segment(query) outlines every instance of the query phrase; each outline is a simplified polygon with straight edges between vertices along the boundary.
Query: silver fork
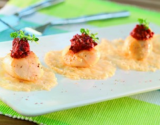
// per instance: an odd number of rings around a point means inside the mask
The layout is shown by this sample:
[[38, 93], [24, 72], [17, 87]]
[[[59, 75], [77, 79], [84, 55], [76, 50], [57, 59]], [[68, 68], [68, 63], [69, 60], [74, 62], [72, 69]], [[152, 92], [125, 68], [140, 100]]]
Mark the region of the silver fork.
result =
[[[49, 6], [58, 4], [62, 2], [64, 2], [64, 0], [46, 0], [39, 2], [28, 7], [24, 9], [23, 9], [20, 11], [12, 15], [6, 16], [0, 18], [1, 19], [0, 26], [0, 28], [1, 26], [0, 31], [2, 31], [8, 28], [7, 26], [9, 26], [11, 28], [9, 25], [13, 26], [12, 27], [17, 25], [21, 19], [22, 18], [30, 15], [39, 10], [43, 8], [49, 7]], [[12, 29], [14, 29], [13, 27]], [[2, 22], [4, 23], [1, 23]]]
[[[127, 17], [131, 14], [127, 11], [118, 11], [120, 12], [104, 13], [98, 14], [86, 16], [76, 17], [78, 18], [73, 18], [65, 19], [55, 20], [52, 22], [46, 24], [39, 27], [32, 28], [28, 27], [26, 27], [20, 30], [22, 30], [26, 32], [26, 33], [31, 35], [34, 34], [38, 36], [41, 36], [46, 28], [51, 25], [52, 26], [60, 25], [73, 24], [83, 23], [86, 22], [98, 20], [110, 19], [115, 18]], [[9, 26], [7, 27], [10, 27], [12, 30], [17, 31], [15, 28], [8, 24], [5, 24]], [[6, 23], [5, 21], [4, 23]]]
[[65, 25], [72, 24], [76, 24], [83, 23], [91, 21], [100, 20], [110, 19], [117, 18], [128, 17], [130, 15], [129, 11], [120, 11], [118, 12], [102, 13], [93, 15], [83, 16], [74, 18], [62, 19], [55, 20], [51, 22], [41, 26], [37, 27], [32, 27], [34, 28], [28, 27], [26, 27], [23, 29], [25, 32], [32, 33], [34, 32], [36, 36], [36, 32], [37, 34], [38, 35], [42, 35], [46, 28], [50, 26]]

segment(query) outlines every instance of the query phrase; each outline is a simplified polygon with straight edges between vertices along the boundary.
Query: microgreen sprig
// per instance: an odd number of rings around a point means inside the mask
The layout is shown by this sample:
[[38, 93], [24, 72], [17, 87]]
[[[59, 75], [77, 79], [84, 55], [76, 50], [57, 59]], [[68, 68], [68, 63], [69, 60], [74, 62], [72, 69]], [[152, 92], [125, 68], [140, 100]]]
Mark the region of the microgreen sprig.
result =
[[147, 31], [148, 28], [149, 30], [149, 21], [148, 23], [147, 19], [145, 19], [139, 18], [138, 21], [140, 25], [144, 25]]
[[80, 32], [90, 36], [95, 42], [98, 42], [99, 38], [95, 36], [99, 33], [92, 34], [94, 33], [90, 33], [90, 31], [91, 30], [82, 28], [81, 27]]
[[21, 39], [26, 39], [32, 42], [34, 41], [34, 42], [38, 43], [38, 39], [39, 41], [38, 37], [37, 39], [35, 35], [29, 36], [31, 35], [26, 35], [25, 32], [24, 33], [21, 29], [20, 31], [14, 32], [13, 32], [9, 35], [13, 38], [18, 38], [19, 37]]

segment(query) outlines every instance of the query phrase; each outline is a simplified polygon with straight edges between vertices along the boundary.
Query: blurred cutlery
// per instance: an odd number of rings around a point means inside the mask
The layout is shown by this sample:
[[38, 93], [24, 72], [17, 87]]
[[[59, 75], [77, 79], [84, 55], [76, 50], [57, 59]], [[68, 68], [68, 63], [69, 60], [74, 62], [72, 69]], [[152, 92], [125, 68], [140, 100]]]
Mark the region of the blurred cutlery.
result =
[[[86, 22], [98, 20], [110, 19], [114, 18], [127, 17], [131, 14], [127, 11], [120, 11], [120, 12], [104, 13], [92, 15], [87, 16], [83, 16], [75, 18], [62, 19], [54, 20], [54, 21], [38, 27], [33, 28], [27, 27], [26, 27], [20, 30], [22, 30], [26, 32], [26, 33], [31, 35], [34, 34], [38, 36], [41, 36], [46, 28], [51, 25], [54, 26], [60, 25], [73, 24], [83, 23]], [[6, 25], [11, 29], [14, 31], [19, 31], [12, 26], [5, 22], [0, 19], [0, 22], [6, 23], [4, 24]]]
[[21, 18], [27, 16], [28, 16], [39, 10], [43, 8], [49, 7], [49, 6], [58, 4], [59, 3], [64, 2], [64, 0], [47, 0], [40, 2], [32, 5], [26, 8], [25, 8], [18, 12], [14, 14], [9, 16], [5, 16], [0, 18], [1, 19], [0, 26], [0, 31], [2, 31], [8, 28], [8, 26], [3, 23], [2, 22], [2, 21], [6, 23], [7, 24], [8, 24], [13, 27], [13, 26], [17, 25]]
[[109, 19], [118, 18], [127, 17], [131, 14], [130, 13], [129, 11], [118, 11], [120, 12], [115, 12], [103, 13], [92, 15], [78, 17], [74, 18], [62, 19], [58, 19], [44, 25], [37, 27], [33, 28], [29, 27], [24, 28], [23, 30], [27, 32], [38, 32], [38, 34], [43, 34], [44, 30], [49, 26], [65, 25], [70, 24], [74, 24], [83, 23], [91, 21], [102, 20]]

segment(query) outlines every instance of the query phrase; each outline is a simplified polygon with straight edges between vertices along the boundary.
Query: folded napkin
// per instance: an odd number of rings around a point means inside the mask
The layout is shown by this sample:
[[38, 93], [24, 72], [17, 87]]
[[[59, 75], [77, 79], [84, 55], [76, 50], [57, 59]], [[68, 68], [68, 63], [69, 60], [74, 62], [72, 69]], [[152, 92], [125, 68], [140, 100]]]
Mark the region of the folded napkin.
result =
[[[160, 125], [160, 120], [159, 116], [160, 112], [160, 90], [151, 92], [113, 100], [90, 105], [76, 108], [57, 112], [39, 116], [35, 117], [26, 117], [19, 114], [13, 110], [1, 101], [0, 102], [0, 113], [7, 116], [20, 119], [23, 119], [35, 122], [39, 124], [54, 125]], [[67, 2], [41, 10], [32, 16], [28, 17], [20, 22], [20, 23], [16, 28], [18, 29], [25, 26], [38, 26], [45, 23], [50, 20], [56, 19], [65, 18], [75, 17], [83, 15], [94, 14], [102, 12], [110, 12], [122, 10], [128, 10], [131, 12], [131, 16], [128, 18], [124, 18], [112, 20], [98, 21], [90, 22], [85, 24], [70, 26], [58, 26], [49, 28], [45, 31], [44, 35], [60, 33], [72, 31], [77, 30], [81, 27], [88, 27], [92, 28], [123, 24], [134, 22], [136, 22], [139, 17], [143, 18], [147, 18], [149, 21], [160, 25], [160, 13], [141, 9], [136, 7], [130, 6], [126, 6], [106, 1], [96, 0], [65, 0]], [[38, 2], [38, 0], [28, 0], [22, 3], [21, 0], [10, 0], [8, 4], [0, 11], [1, 16], [7, 14], [12, 13], [20, 8], [22, 8], [32, 4], [33, 3]], [[13, 31], [9, 29], [4, 31], [0, 35], [0, 41], [4, 41], [9, 40], [8, 34]], [[40, 16], [42, 20], [37, 20]], [[46, 18], [44, 21], [42, 17]]]

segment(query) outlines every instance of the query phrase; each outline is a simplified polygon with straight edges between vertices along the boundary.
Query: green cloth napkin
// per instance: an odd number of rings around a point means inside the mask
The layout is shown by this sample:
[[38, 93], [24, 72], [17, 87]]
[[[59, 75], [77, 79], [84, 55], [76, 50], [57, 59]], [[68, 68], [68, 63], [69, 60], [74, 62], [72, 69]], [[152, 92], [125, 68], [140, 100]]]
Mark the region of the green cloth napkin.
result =
[[[148, 103], [150, 102], [135, 99], [130, 97], [122, 98], [90, 105], [66, 110], [48, 114], [35, 117], [26, 117], [19, 114], [13, 110], [1, 101], [0, 102], [0, 113], [15, 118], [23, 119], [35, 122], [39, 124], [56, 125], [160, 125], [160, 120], [159, 116], [160, 112], [160, 106], [156, 103]], [[83, 15], [93, 14], [103, 12], [110, 12], [122, 10], [128, 10], [131, 12], [131, 16], [128, 18], [123, 18], [114, 20], [96, 21], [88, 23], [86, 24], [99, 27], [123, 24], [134, 22], [136, 22], [139, 17], [143, 18], [147, 18], [149, 21], [160, 25], [160, 13], [141, 9], [133, 6], [127, 6], [121, 5], [107, 1], [97, 0], [66, 0], [65, 3], [39, 11], [40, 13], [55, 17], [64, 18], [75, 17]], [[38, 2], [38, 0], [28, 0], [23, 3], [21, 0], [10, 0], [8, 4], [13, 5], [17, 7], [24, 7], [32, 4], [33, 3]], [[66, 32], [60, 29], [50, 28], [46, 34]], [[19, 27], [23, 27], [25, 25], [34, 26], [39, 25], [28, 21], [22, 21]], [[9, 33], [7, 32], [11, 32], [10, 30], [6, 30], [0, 34], [0, 39]], [[4, 39], [7, 40], [8, 36]]]
[[[88, 23], [88, 24], [100, 27], [115, 25], [124, 24], [134, 22], [138, 21], [137, 20], [137, 18], [143, 18], [147, 19], [151, 22], [153, 22], [160, 25], [160, 20], [159, 22], [160, 17], [160, 13], [147, 10], [144, 10], [137, 7], [131, 6], [126, 6], [103, 0], [65, 0], [67, 1], [63, 3], [53, 7], [54, 6], [49, 7], [46, 9], [41, 10], [38, 12], [45, 14], [62, 18], [68, 18], [80, 16], [85, 15], [94, 14], [104, 12], [110, 12], [124, 10], [128, 10], [131, 12], [131, 16], [128, 18], [122, 18], [110, 20], [100, 21], [96, 21]], [[20, 0], [10, 0], [9, 4], [13, 4], [19, 7], [25, 7], [29, 5], [38, 1], [40, 0], [29, 0], [25, 1], [25, 4], [21, 3]]]
[[124, 98], [117, 99], [115, 100], [107, 101], [99, 103], [81, 107], [76, 108], [57, 112], [39, 116], [35, 117], [26, 117], [19, 114], [10, 108], [5, 104], [1, 102], [0, 103], [0, 111], [9, 116], [11, 116], [14, 118], [23, 119], [35, 122], [40, 124], [42, 123], [48, 125], [158, 125], [160, 124], [160, 120], [159, 116], [160, 112], [160, 106], [137, 100], [126, 97]]

